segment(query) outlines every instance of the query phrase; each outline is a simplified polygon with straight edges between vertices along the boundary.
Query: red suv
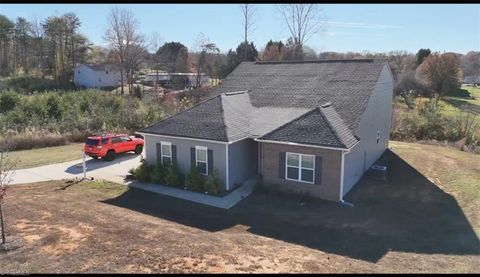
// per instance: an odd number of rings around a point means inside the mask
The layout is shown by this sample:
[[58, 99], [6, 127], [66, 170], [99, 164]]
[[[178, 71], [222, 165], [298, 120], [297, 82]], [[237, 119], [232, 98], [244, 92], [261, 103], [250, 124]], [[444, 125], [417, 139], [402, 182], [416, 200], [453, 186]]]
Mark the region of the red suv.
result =
[[88, 155], [94, 159], [104, 158], [108, 161], [114, 160], [117, 154], [133, 151], [137, 154], [141, 154], [143, 149], [144, 144], [144, 140], [140, 138], [131, 137], [126, 134], [106, 134], [101, 136], [94, 136], [88, 137], [85, 143], [84, 148], [84, 152]]

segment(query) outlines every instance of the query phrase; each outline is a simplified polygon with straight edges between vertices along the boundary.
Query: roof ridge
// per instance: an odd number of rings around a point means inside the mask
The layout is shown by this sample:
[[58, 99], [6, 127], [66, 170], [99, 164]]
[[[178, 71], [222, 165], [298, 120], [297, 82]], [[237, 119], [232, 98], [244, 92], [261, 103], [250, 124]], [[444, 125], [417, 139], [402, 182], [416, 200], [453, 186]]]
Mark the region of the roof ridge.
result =
[[222, 94], [218, 94], [217, 96], [211, 98], [213, 99], [217, 97], [221, 98], [220, 99], [220, 103], [221, 115], [223, 126], [223, 131], [224, 135], [228, 142], [229, 138], [227, 130], [228, 128], [227, 123], [225, 117], [225, 110], [223, 104], [224, 106], [224, 100], [223, 102]]
[[357, 59], [327, 59], [307, 60], [295, 60], [275, 61], [256, 61], [255, 64], [289, 64], [308, 63], [324, 63], [345, 62], [354, 62], [358, 63], [363, 62], [374, 62], [378, 60], [388, 60], [385, 58], [361, 58]]
[[250, 101], [248, 90], [244, 91], [240, 91], [240, 92], [229, 95], [228, 95], [224, 93], [218, 95], [222, 97], [221, 98], [222, 118], [225, 128], [226, 135], [229, 140], [231, 138], [230, 134], [231, 130], [230, 125], [228, 125], [226, 121], [227, 119], [225, 115], [226, 115], [224, 107], [224, 103], [229, 105], [227, 108], [231, 111], [244, 115], [248, 120], [248, 125], [250, 130], [251, 128], [252, 122], [251, 113], [252, 111], [250, 110], [246, 112], [238, 109], [233, 105], [232, 104], [233, 99], [229, 97], [232, 96], [242, 96], [247, 97], [249, 106], [250, 108], [254, 108], [253, 107]]
[[[333, 132], [337, 139], [341, 142], [342, 146], [346, 147], [346, 145], [342, 138], [339, 134], [337, 130], [330, 120], [328, 116], [324, 113], [324, 109], [326, 109], [331, 108], [333, 111], [338, 117], [342, 122], [343, 125], [345, 125], [345, 123], [339, 114], [338, 114], [333, 106], [334, 105], [330, 105], [326, 107], [317, 107], [322, 115], [322, 117], [324, 117], [328, 125]], [[348, 128], [347, 129], [350, 131]]]

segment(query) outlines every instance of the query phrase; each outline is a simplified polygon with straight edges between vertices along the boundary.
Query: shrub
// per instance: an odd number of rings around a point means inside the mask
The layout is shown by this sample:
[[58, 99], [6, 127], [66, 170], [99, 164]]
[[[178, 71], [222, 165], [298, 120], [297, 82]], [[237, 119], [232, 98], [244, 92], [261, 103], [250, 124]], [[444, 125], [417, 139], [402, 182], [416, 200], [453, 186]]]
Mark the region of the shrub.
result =
[[157, 163], [157, 164], [150, 173], [150, 179], [152, 183], [162, 184], [165, 183], [165, 178], [166, 170], [169, 170], [165, 168], [164, 168], [161, 163]]
[[13, 92], [9, 91], [9, 92], [2, 93], [0, 97], [0, 113], [4, 113], [14, 109], [20, 99], [19, 95]]
[[144, 182], [149, 182], [151, 181], [150, 176], [151, 172], [153, 171], [154, 167], [146, 162], [146, 160], [142, 159], [141, 163], [135, 170], [134, 168], [133, 174], [137, 180]]
[[217, 195], [224, 187], [223, 181], [221, 180], [220, 175], [217, 169], [214, 169], [214, 170], [211, 175], [209, 175], [204, 185], [204, 190], [210, 194]]
[[183, 177], [178, 169], [178, 166], [174, 163], [166, 169], [165, 177], [165, 181], [167, 185], [175, 186], [176, 187], [181, 187], [183, 184]]
[[204, 187], [204, 181], [202, 175], [201, 175], [196, 167], [195, 167], [190, 170], [186, 177], [185, 184], [188, 190], [199, 192], [203, 192], [202, 191]]

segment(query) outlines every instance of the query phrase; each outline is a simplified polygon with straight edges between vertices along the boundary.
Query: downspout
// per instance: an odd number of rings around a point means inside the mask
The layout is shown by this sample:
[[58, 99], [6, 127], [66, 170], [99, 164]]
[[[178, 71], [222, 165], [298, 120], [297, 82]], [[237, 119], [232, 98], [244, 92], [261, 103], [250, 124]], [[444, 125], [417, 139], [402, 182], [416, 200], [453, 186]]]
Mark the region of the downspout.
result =
[[229, 165], [228, 144], [226, 144], [226, 183], [225, 181], [226, 185], [226, 189], [228, 192], [229, 188]]
[[344, 201], [343, 197], [344, 185], [344, 168], [345, 158], [345, 154], [349, 152], [350, 151], [342, 151], [341, 166], [341, 171], [340, 190], [340, 203], [347, 206], [352, 207], [354, 207], [354, 205], [355, 204]]

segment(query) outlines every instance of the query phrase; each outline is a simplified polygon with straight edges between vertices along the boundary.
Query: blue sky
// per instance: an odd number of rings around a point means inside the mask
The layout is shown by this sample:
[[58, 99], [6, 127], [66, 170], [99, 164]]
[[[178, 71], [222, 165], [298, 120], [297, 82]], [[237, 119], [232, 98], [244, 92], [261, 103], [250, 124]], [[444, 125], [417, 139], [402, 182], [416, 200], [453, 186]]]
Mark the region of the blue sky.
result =
[[[450, 51], [465, 53], [471, 50], [480, 51], [480, 5], [466, 4], [461, 5], [446, 4], [321, 4], [323, 12], [329, 21], [324, 31], [312, 37], [306, 44], [317, 51], [335, 51], [339, 52], [356, 51], [384, 52], [395, 50], [405, 50], [415, 53], [421, 48], [429, 48], [433, 51]], [[140, 30], [148, 36], [157, 30], [164, 41], [179, 41], [190, 48], [194, 43], [199, 33], [202, 32], [224, 52], [236, 47], [243, 39], [243, 30], [241, 24], [241, 11], [238, 4], [67, 4], [0, 4], [0, 13], [12, 19], [20, 16], [30, 19], [36, 17], [41, 20], [51, 15], [60, 15], [66, 12], [73, 12], [78, 15], [82, 23], [80, 31], [94, 43], [101, 46], [104, 42], [102, 38], [107, 26], [107, 16], [112, 7], [117, 6], [131, 10], [139, 22]], [[256, 25], [251, 37], [258, 49], [262, 49], [269, 39], [280, 40], [288, 37], [288, 32], [284, 25], [281, 17], [273, 4], [256, 4]]]

